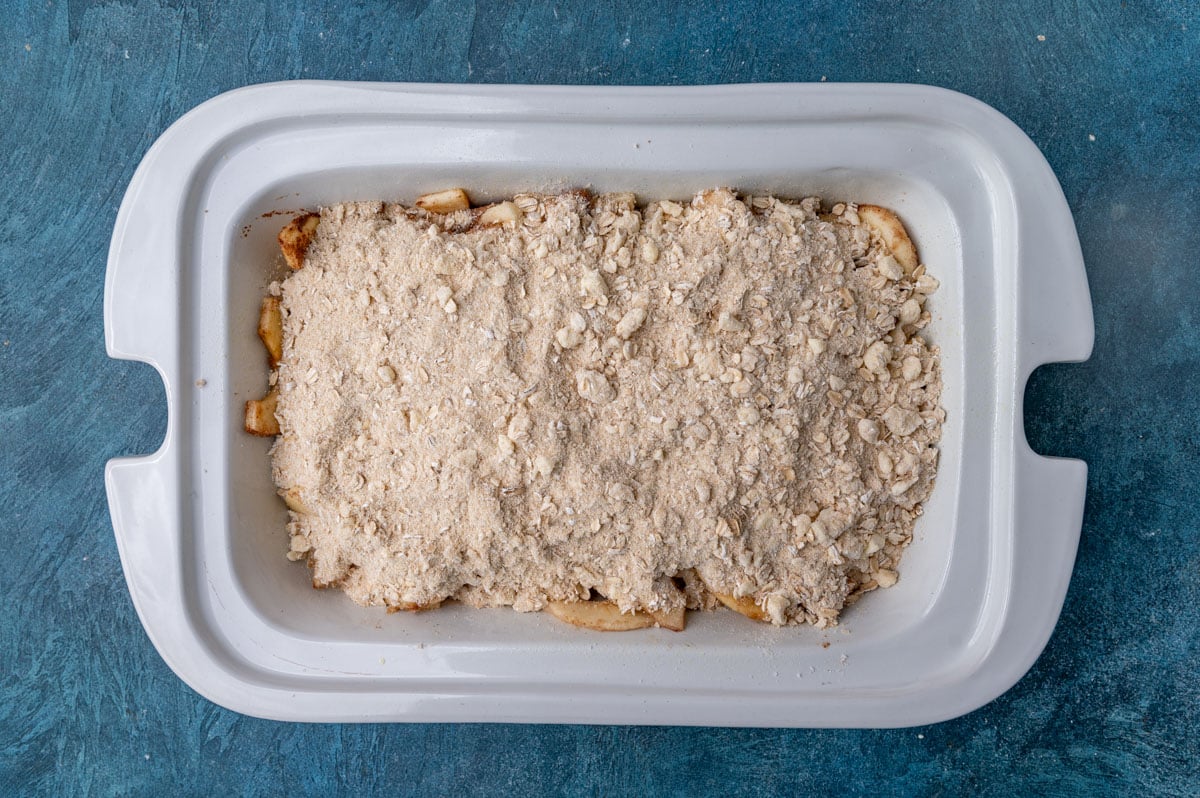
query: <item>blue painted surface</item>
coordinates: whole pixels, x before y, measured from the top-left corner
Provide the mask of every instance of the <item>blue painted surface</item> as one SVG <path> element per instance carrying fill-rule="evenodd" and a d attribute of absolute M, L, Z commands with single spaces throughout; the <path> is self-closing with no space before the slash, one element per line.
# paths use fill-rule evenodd
<path fill-rule="evenodd" d="M 1030 2 L 874 4 L 839 0 L 784 10 L 768 4 L 734 3 L 721 10 L 688 3 L 651 10 L 646 2 L 563 2 L 538 8 L 465 0 L 401 5 L 106 2 L 39 0 L 5 5 L 0 39 L 0 596 L 0 794 L 375 794 L 767 795 L 784 793 L 1021 794 L 1200 794 L 1200 515 L 1194 487 L 1200 482 L 1198 277 L 1200 244 L 1200 11 L 1187 2 Z M 1081 235 L 1096 312 L 1097 350 L 1088 364 L 1042 368 L 1028 387 L 1026 427 L 1035 449 L 1089 460 L 1089 495 L 1079 557 L 1062 619 L 1044 655 L 1012 692 L 967 717 L 935 726 L 903 731 L 786 731 L 599 727 L 291 725 L 240 717 L 196 697 L 158 658 L 136 619 L 124 585 L 103 496 L 102 466 L 109 457 L 154 450 L 166 428 L 162 387 L 149 367 L 105 359 L 100 322 L 106 245 L 122 193 L 141 155 L 167 124 L 204 99 L 244 84 L 294 78 L 487 82 L 669 84 L 750 81 L 901 81 L 936 84 L 975 95 L 1012 117 L 1040 146 L 1062 181 Z"/>

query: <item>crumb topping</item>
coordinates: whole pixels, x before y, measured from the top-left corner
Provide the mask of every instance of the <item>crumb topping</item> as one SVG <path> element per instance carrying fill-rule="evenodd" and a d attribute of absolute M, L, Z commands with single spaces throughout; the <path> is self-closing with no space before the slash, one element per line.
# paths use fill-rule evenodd
<path fill-rule="evenodd" d="M 851 203 L 823 214 L 815 197 L 794 203 L 712 189 L 685 203 L 661 200 L 639 210 L 632 195 L 518 195 L 485 225 L 469 210 L 442 215 L 373 201 L 325 207 L 302 268 L 280 285 L 284 351 L 276 375 L 280 436 L 273 451 L 274 477 L 292 507 L 289 558 L 308 560 L 316 586 L 341 586 L 357 603 L 402 608 L 434 606 L 447 599 L 533 612 L 552 602 L 604 595 L 626 611 L 715 606 L 714 593 L 753 598 L 772 622 L 829 625 L 859 593 L 896 583 L 898 562 L 934 481 L 942 421 L 938 351 L 916 333 L 930 321 L 924 300 L 938 285 L 922 268 L 904 269 Z"/>

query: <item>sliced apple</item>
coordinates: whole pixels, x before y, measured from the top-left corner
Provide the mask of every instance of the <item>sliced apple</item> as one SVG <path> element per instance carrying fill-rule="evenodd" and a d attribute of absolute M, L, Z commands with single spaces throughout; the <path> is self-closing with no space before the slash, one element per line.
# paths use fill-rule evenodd
<path fill-rule="evenodd" d="M 509 200 L 486 207 L 479 216 L 478 223 L 484 226 L 499 225 L 518 222 L 523 218 L 523 213 L 517 205 Z"/>
<path fill-rule="evenodd" d="M 905 274 L 911 276 L 919 263 L 916 249 L 903 224 L 895 213 L 888 209 L 873 205 L 858 205 L 859 219 L 871 229 L 881 240 L 904 270 Z"/>
<path fill-rule="evenodd" d="M 393 614 L 399 612 L 422 612 L 436 609 L 441 606 L 441 602 L 437 602 L 426 604 L 421 604 L 413 602 L 403 602 L 396 604 L 388 605 L 387 610 L 388 614 Z"/>
<path fill-rule="evenodd" d="M 265 437 L 275 436 L 281 432 L 275 413 L 277 404 L 278 392 L 273 388 L 262 400 L 250 400 L 245 403 L 244 426 L 247 433 Z"/>
<path fill-rule="evenodd" d="M 270 365 L 273 369 L 282 357 L 282 348 L 283 334 L 281 308 L 281 301 L 279 297 L 271 296 L 265 296 L 262 300 L 257 332 L 267 350 Z"/>
<path fill-rule="evenodd" d="M 296 217 L 278 233 L 278 241 L 282 252 L 289 268 L 295 271 L 303 267 L 307 250 L 315 236 L 320 219 L 319 215 L 315 213 L 306 213 Z"/>
<path fill-rule="evenodd" d="M 467 193 L 462 188 L 454 188 L 425 194 L 417 198 L 415 202 L 416 207 L 437 214 L 446 214 L 461 210 L 470 209 L 470 202 Z"/>
<path fill-rule="evenodd" d="M 765 622 L 769 620 L 766 612 L 750 597 L 736 597 L 730 594 L 714 592 L 715 597 L 725 606 L 755 621 Z"/>
<path fill-rule="evenodd" d="M 649 613 L 658 626 L 676 632 L 683 631 L 686 625 L 686 607 L 681 603 L 677 608 L 669 610 L 651 611 Z"/>
<path fill-rule="evenodd" d="M 545 611 L 556 618 L 569 624 L 598 631 L 626 631 L 651 627 L 655 624 L 655 619 L 651 614 L 642 612 L 622 613 L 619 607 L 610 600 L 574 602 L 552 601 L 547 603 Z"/>

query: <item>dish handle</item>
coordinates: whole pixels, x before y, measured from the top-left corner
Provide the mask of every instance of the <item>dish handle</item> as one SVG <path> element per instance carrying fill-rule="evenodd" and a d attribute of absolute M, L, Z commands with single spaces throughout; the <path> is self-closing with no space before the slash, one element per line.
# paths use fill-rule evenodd
<path fill-rule="evenodd" d="M 1023 585 L 1012 593 L 1013 604 L 1030 604 L 1028 613 L 1017 613 L 1022 618 L 1047 617 L 1046 607 L 1054 609 L 1032 655 L 1036 656 L 1048 638 L 1061 609 L 1072 569 L 1061 564 L 1074 562 L 1082 525 L 1087 479 L 1087 464 L 1081 460 L 1039 455 L 1032 450 L 1024 433 L 1024 390 L 1033 369 L 1051 362 L 1082 362 L 1090 356 L 1094 342 L 1094 320 L 1083 256 L 1069 206 L 1050 167 L 1037 155 L 1028 161 L 1042 165 L 1020 176 L 1035 201 L 1023 204 L 1019 212 L 1018 335 L 1015 455 L 1013 481 L 1016 513 L 1013 573 L 1022 574 Z M 1025 646 L 1039 636 L 1026 629 Z"/>
<path fill-rule="evenodd" d="M 163 629 L 162 613 L 179 613 L 182 602 L 181 546 L 182 536 L 177 420 L 180 383 L 180 249 L 176 226 L 154 216 L 167 203 L 161 199 L 165 191 L 179 192 L 184 181 L 172 174 L 163 179 L 152 166 L 158 161 L 164 145 L 159 141 L 146 156 L 130 184 L 117 217 L 110 246 L 105 282 L 104 319 L 106 349 L 110 357 L 147 363 L 155 368 L 163 382 L 167 407 L 167 427 L 163 442 L 156 452 L 147 456 L 114 458 L 106 464 L 105 479 L 109 509 L 126 578 L 136 608 L 147 630 Z"/>
<path fill-rule="evenodd" d="M 1085 505 L 1088 466 L 1083 460 L 1038 455 L 1022 440 L 1018 446 L 1014 475 L 1015 507 L 1011 573 L 1020 575 L 1020 583 L 1011 586 L 1007 598 L 1006 621 L 994 643 L 996 649 L 1010 652 L 1011 671 L 1001 678 L 1005 683 L 997 695 L 1014 685 L 1033 665 L 1048 643 L 1064 605 L 1080 537 Z"/>
<path fill-rule="evenodd" d="M 129 584 L 140 614 L 142 610 L 141 588 L 147 585 L 164 586 L 168 580 L 175 583 L 181 543 L 177 476 L 173 474 L 172 459 L 169 451 L 162 450 L 150 456 L 115 458 L 106 463 L 105 479 L 108 502 L 119 550 Z M 154 603 L 162 603 L 166 597 L 160 589 L 154 589 Z"/>
<path fill-rule="evenodd" d="M 1061 188 L 1047 164 L 1043 170 L 1021 177 L 1034 185 L 1028 195 L 1041 198 L 1041 203 L 1026 204 L 1019 212 L 1020 248 L 1019 252 L 1018 295 L 1019 385 L 1023 391 L 1025 382 L 1036 367 L 1051 362 L 1082 362 L 1090 357 L 1094 341 L 1094 316 L 1082 253 L 1071 212 Z"/>
<path fill-rule="evenodd" d="M 1086 497 L 1088 466 L 1083 460 L 1039 455 L 1030 447 L 1024 432 L 1024 391 L 1030 375 L 1039 366 L 1054 362 L 1081 362 L 1091 356 L 1094 340 L 1094 318 L 1082 254 L 1069 206 L 1050 168 L 1038 153 L 1027 160 L 1033 165 L 1021 177 L 1022 184 L 1037 201 L 1025 203 L 1019 210 L 1017 366 L 1013 475 L 1013 526 L 1010 574 L 1020 574 L 1020 583 L 1009 586 L 1005 623 L 994 646 L 1012 652 L 1004 690 L 1013 685 L 1030 669 L 1050 639 L 1064 604 L 1081 533 Z"/>

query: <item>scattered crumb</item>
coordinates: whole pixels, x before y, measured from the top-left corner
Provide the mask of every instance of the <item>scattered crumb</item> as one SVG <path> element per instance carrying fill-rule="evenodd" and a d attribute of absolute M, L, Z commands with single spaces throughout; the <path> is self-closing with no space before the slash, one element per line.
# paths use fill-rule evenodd
<path fill-rule="evenodd" d="M 201 388 L 205 387 L 207 384 L 207 380 L 202 378 L 196 380 L 195 383 L 196 387 Z"/>
<path fill-rule="evenodd" d="M 1045 42 L 1046 40 L 1046 36 L 1041 34 L 1040 34 L 1036 37 L 1039 42 Z"/>
<path fill-rule="evenodd" d="M 1088 138 L 1089 142 L 1095 142 L 1096 138 L 1095 134 L 1088 134 Z"/>

